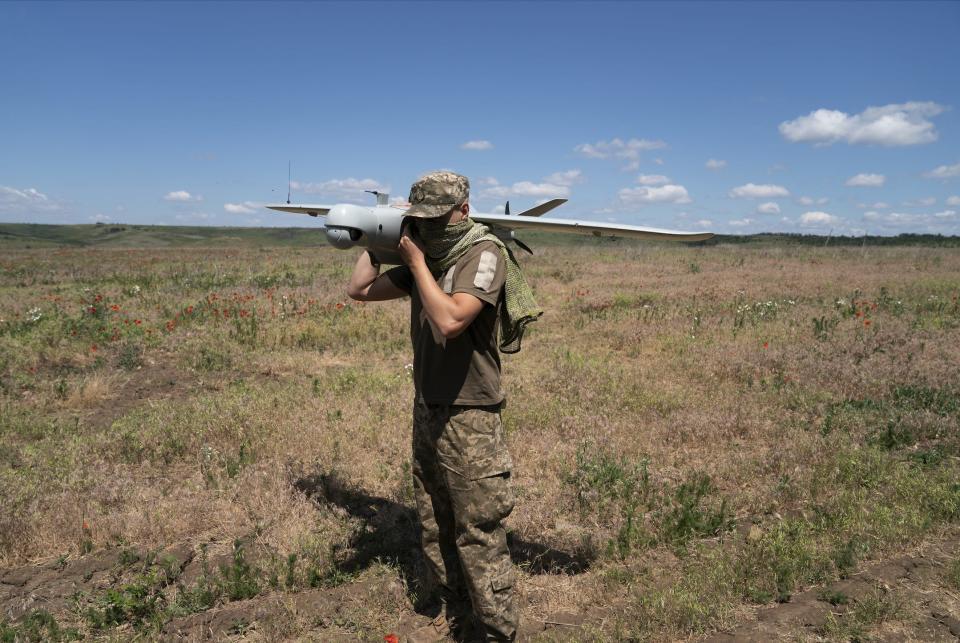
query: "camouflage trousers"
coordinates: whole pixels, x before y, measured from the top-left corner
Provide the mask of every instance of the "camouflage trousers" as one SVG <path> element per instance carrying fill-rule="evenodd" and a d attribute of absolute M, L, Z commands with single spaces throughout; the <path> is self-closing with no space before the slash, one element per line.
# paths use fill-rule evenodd
<path fill-rule="evenodd" d="M 448 611 L 471 606 L 476 624 L 481 627 L 487 641 L 514 640 L 518 616 L 513 590 L 515 575 L 502 522 L 513 510 L 514 498 L 510 480 L 512 464 L 504 439 L 499 407 L 471 407 L 432 405 L 416 402 L 414 406 L 413 439 L 413 477 L 415 498 L 422 529 L 422 545 L 428 574 L 444 596 Z"/>

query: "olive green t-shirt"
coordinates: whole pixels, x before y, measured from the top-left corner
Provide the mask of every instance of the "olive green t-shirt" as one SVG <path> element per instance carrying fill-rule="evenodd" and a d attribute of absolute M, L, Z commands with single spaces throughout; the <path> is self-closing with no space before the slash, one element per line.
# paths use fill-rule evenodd
<path fill-rule="evenodd" d="M 482 406 L 500 404 L 504 398 L 501 388 L 501 367 L 498 345 L 499 309 L 506 273 L 505 261 L 498 246 L 491 241 L 481 241 L 470 248 L 458 262 L 437 278 L 438 285 L 447 294 L 466 293 L 476 297 L 485 303 L 479 314 L 463 332 L 454 338 L 444 338 L 427 316 L 410 269 L 406 266 L 395 267 L 384 274 L 397 286 L 411 295 L 411 336 L 413 347 L 413 375 L 417 399 L 429 404 Z"/>

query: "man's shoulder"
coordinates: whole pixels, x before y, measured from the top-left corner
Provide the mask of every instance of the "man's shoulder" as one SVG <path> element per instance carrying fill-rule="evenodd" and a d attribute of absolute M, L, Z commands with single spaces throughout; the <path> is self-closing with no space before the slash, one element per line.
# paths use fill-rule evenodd
<path fill-rule="evenodd" d="M 495 241 L 483 240 L 473 245 L 457 263 L 450 278 L 451 287 L 449 292 L 466 292 L 495 305 L 505 279 L 505 262 L 499 246 Z"/>
<path fill-rule="evenodd" d="M 470 247 L 457 263 L 460 264 L 465 264 L 471 261 L 476 261 L 485 253 L 490 253 L 502 261 L 502 256 L 499 245 L 495 242 L 489 239 L 483 239 Z"/>

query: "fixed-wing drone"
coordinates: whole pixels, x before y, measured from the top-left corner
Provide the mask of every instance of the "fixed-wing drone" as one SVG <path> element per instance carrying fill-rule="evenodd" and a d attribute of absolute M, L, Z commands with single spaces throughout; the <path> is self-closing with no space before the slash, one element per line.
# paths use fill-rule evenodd
<path fill-rule="evenodd" d="M 348 204 L 324 205 L 298 204 L 267 204 L 267 208 L 283 212 L 296 213 L 325 218 L 326 237 L 331 245 L 339 249 L 348 249 L 358 245 L 367 249 L 383 264 L 400 264 L 401 260 L 397 249 L 402 233 L 405 212 L 409 206 L 405 204 L 389 204 L 389 194 L 370 191 L 377 199 L 377 205 L 370 207 Z M 543 214 L 565 203 L 568 199 L 553 199 L 515 215 L 510 215 L 508 202 L 504 214 L 490 214 L 471 211 L 470 218 L 486 225 L 505 243 L 512 242 L 532 254 L 532 250 L 514 236 L 514 231 L 526 229 L 590 235 L 600 237 L 623 237 L 653 240 L 669 240 L 691 242 L 706 240 L 714 236 L 711 232 L 686 232 L 610 223 L 549 218 L 541 218 Z"/>

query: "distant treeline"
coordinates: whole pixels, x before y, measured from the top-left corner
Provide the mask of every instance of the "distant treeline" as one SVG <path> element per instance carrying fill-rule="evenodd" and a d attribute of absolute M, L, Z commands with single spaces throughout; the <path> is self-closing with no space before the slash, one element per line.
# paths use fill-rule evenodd
<path fill-rule="evenodd" d="M 906 233 L 893 236 L 875 236 L 871 235 L 861 236 L 833 236 L 790 233 L 760 233 L 751 235 L 718 235 L 709 240 L 695 245 L 742 244 L 760 243 L 822 246 L 826 245 L 859 246 L 919 246 L 952 247 L 960 246 L 960 236 L 946 236 L 938 234 L 922 234 Z"/>
<path fill-rule="evenodd" d="M 285 246 L 308 247 L 326 244 L 324 230 L 319 225 L 312 228 L 279 228 L 147 225 L 118 223 L 73 225 L 21 224 L 0 223 L 0 248 L 71 247 L 108 247 L 143 248 L 197 246 Z"/>
<path fill-rule="evenodd" d="M 0 223 L 0 248 L 71 247 L 105 246 L 126 248 L 196 246 L 212 245 L 281 246 L 311 247 L 326 244 L 323 227 L 297 228 L 169 226 L 112 223 L 108 224 L 62 225 Z M 902 234 L 895 236 L 834 236 L 782 233 L 762 233 L 750 235 L 718 235 L 707 241 L 690 245 L 709 246 L 724 244 L 802 245 L 811 246 L 907 246 L 960 247 L 960 237 L 928 234 Z M 532 245 L 574 245 L 641 244 L 649 242 L 530 231 L 522 231 L 517 236 Z"/>

